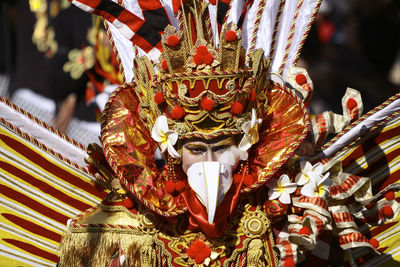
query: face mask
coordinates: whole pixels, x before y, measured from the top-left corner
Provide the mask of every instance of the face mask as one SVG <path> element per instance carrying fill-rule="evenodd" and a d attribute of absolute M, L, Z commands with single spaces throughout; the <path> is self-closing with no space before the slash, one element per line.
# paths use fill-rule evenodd
<path fill-rule="evenodd" d="M 187 171 L 189 185 L 194 191 L 197 197 L 207 210 L 208 220 L 209 224 L 213 224 L 216 208 L 223 200 L 226 193 L 232 185 L 232 166 L 227 164 L 212 161 L 214 162 L 198 162 L 193 164 Z"/>

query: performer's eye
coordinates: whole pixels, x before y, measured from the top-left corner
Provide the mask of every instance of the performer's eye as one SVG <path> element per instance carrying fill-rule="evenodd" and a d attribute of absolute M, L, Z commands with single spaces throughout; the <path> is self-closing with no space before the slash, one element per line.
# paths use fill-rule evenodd
<path fill-rule="evenodd" d="M 206 147 L 196 147 L 198 146 L 194 147 L 186 146 L 185 148 L 189 150 L 192 154 L 196 154 L 196 155 L 205 153 L 206 151 Z"/>
<path fill-rule="evenodd" d="M 220 153 L 225 152 L 228 148 L 229 150 L 230 145 L 223 145 L 219 146 L 216 146 L 212 148 L 212 152 L 216 152 Z"/>

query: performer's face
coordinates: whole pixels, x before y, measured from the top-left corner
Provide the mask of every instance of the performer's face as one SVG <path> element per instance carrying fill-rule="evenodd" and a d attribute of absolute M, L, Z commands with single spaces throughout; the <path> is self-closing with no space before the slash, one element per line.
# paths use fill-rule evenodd
<path fill-rule="evenodd" d="M 220 158 L 223 153 L 227 151 L 233 146 L 235 145 L 235 141 L 233 137 L 228 137 L 224 139 L 218 139 L 214 142 L 212 141 L 208 141 L 204 140 L 204 141 L 199 140 L 193 141 L 189 141 L 183 146 L 182 157 L 182 167 L 184 172 L 187 173 L 188 168 L 193 164 L 198 162 L 211 161 L 216 161 L 220 162 Z M 236 161 L 235 168 L 237 164 L 239 160 Z"/>
<path fill-rule="evenodd" d="M 240 156 L 239 150 L 236 146 L 234 137 L 228 137 L 226 138 L 220 138 L 209 141 L 196 139 L 187 142 L 183 145 L 182 158 L 182 165 L 183 171 L 187 174 L 188 184 L 196 194 L 197 197 L 207 210 L 208 222 L 210 225 L 214 220 L 216 208 L 223 200 L 231 186 L 233 181 L 232 174 L 238 164 Z"/>

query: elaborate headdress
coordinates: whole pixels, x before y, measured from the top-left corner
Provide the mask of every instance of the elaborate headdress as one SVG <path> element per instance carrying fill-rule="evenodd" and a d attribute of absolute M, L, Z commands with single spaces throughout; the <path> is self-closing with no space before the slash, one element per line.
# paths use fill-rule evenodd
<path fill-rule="evenodd" d="M 226 135 L 241 135 L 245 151 L 253 144 L 246 168 L 241 168 L 251 177 L 241 188 L 241 192 L 249 192 L 266 182 L 289 158 L 308 133 L 309 119 L 303 103 L 292 90 L 271 80 L 270 73 L 285 74 L 297 59 L 299 49 L 306 34 L 305 27 L 315 14 L 320 1 L 307 2 L 307 23 L 299 22 L 291 4 L 269 5 L 262 1 L 248 8 L 247 20 L 240 22 L 244 32 L 228 19 L 219 25 L 212 20 L 212 5 L 204 1 L 187 2 L 178 14 L 179 25 L 167 27 L 157 43 L 157 32 L 149 32 L 145 37 L 149 42 L 151 33 L 155 34 L 153 41 L 154 47 L 150 49 L 147 42 L 136 42 L 148 54 L 142 57 L 136 56 L 133 61 L 133 82 L 118 89 L 111 95 L 103 114 L 101 139 L 107 160 L 123 185 L 146 206 L 162 215 L 171 216 L 185 212 L 186 208 L 179 194 L 167 192 L 166 181 L 174 180 L 172 171 L 158 170 L 155 162 L 156 140 L 164 152 L 167 148 L 171 157 L 179 157 L 173 146 L 178 139 L 197 138 L 208 139 Z M 129 11 L 124 9 L 118 13 L 102 5 L 101 10 L 95 6 L 91 6 L 93 12 L 101 14 L 110 21 L 109 26 L 115 41 L 122 37 L 115 27 L 132 40 L 144 31 L 139 29 L 133 36 L 128 33 L 135 27 L 129 24 Z M 284 9 L 292 14 L 290 26 L 294 29 L 297 24 L 302 24 L 296 35 L 278 34 L 277 27 L 287 27 L 286 18 L 279 13 Z M 269 61 L 265 57 L 263 49 L 256 49 L 258 31 L 263 31 L 270 40 Z M 273 10 L 275 21 L 268 31 L 261 27 L 260 20 Z M 119 48 L 120 44 L 115 42 L 124 70 L 124 74 L 127 79 L 127 66 L 122 58 L 126 50 Z M 278 51 L 283 38 L 287 38 L 285 53 Z M 163 51 L 154 65 L 151 60 L 158 55 L 161 46 Z M 220 2 L 233 10 L 232 3 Z M 251 35 L 248 28 L 252 22 L 254 29 Z M 296 11 L 302 9 L 302 3 L 298 3 Z M 251 23 L 251 15 L 256 17 Z M 258 126 L 258 118 L 263 122 Z M 233 14 L 228 12 L 226 18 Z"/>

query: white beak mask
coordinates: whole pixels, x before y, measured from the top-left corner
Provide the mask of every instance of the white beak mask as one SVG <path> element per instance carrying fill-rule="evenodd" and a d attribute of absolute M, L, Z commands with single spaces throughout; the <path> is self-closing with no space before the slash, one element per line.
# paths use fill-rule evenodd
<path fill-rule="evenodd" d="M 213 223 L 215 214 L 216 208 L 223 200 L 226 193 L 230 188 L 232 184 L 232 166 L 227 164 L 214 161 L 195 162 L 187 171 L 189 185 L 195 192 L 197 197 L 207 210 L 208 220 L 209 225 Z"/>

